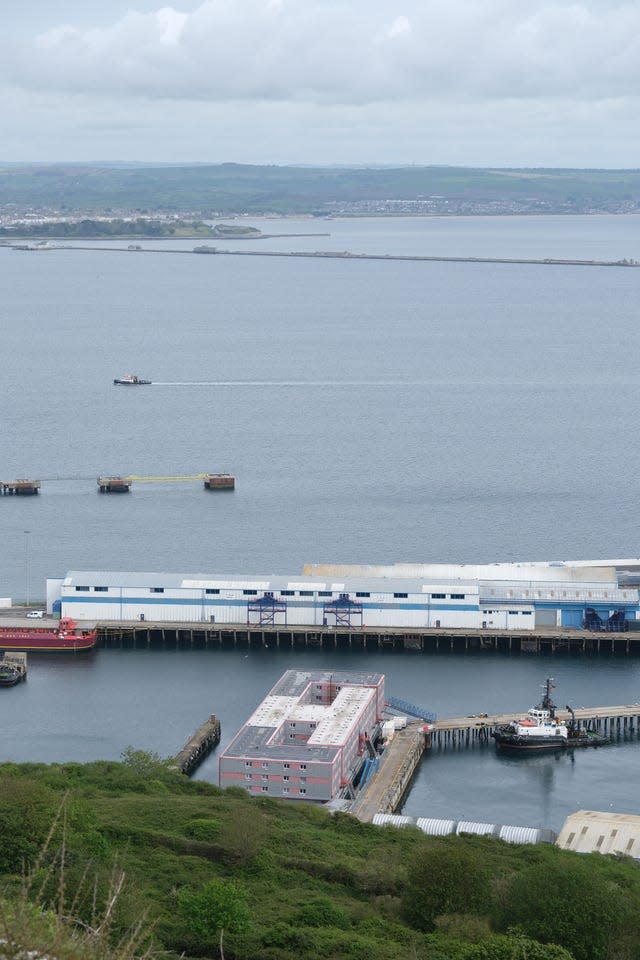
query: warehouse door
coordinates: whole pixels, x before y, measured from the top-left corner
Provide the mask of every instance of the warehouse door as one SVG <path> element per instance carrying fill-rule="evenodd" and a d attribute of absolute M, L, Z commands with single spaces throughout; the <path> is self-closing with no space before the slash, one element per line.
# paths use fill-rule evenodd
<path fill-rule="evenodd" d="M 535 627 L 555 627 L 557 624 L 557 613 L 555 608 L 536 608 L 535 613 Z"/>

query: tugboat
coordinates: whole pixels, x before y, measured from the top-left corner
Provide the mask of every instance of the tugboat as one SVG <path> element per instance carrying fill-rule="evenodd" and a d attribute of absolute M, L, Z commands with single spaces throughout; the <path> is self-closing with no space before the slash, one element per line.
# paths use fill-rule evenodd
<path fill-rule="evenodd" d="M 136 375 L 131 374 L 120 377 L 113 380 L 114 385 L 148 385 L 153 382 L 150 380 L 141 378 Z"/>
<path fill-rule="evenodd" d="M 608 738 L 594 732 L 582 730 L 577 725 L 574 711 L 567 706 L 572 719 L 568 724 L 556 717 L 556 706 L 551 697 L 551 691 L 555 689 L 552 678 L 546 678 L 545 691 L 540 704 L 528 710 L 526 717 L 514 722 L 497 727 L 493 734 L 498 749 L 522 752 L 563 750 L 581 746 L 600 746 L 609 742 Z"/>

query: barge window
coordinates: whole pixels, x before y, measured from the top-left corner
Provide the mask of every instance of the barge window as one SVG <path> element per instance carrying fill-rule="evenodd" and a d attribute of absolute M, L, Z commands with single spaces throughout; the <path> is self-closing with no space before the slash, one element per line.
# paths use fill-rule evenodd
<path fill-rule="evenodd" d="M 93 586 L 94 592 L 106 592 L 108 591 L 108 587 L 104 586 Z"/>
<path fill-rule="evenodd" d="M 393 596 L 397 599 L 404 599 L 408 598 L 408 594 L 406 593 L 394 593 Z"/>
<path fill-rule="evenodd" d="M 164 593 L 164 588 L 160 587 L 151 587 L 150 590 L 151 593 Z"/>
<path fill-rule="evenodd" d="M 86 592 L 90 591 L 90 587 L 87 585 L 77 585 L 74 589 L 78 592 L 84 591 Z"/>
<path fill-rule="evenodd" d="M 205 591 L 205 593 L 211 595 L 215 594 L 218 595 L 220 594 L 220 589 L 208 588 Z"/>

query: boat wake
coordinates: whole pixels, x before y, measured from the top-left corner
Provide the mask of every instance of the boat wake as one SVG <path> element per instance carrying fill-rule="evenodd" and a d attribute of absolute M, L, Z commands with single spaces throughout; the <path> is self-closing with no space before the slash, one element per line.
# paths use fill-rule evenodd
<path fill-rule="evenodd" d="M 217 380 L 215 381 L 154 381 L 152 386 L 184 386 L 249 387 L 338 387 L 367 386 L 384 387 L 425 386 L 430 385 L 431 381 L 421 380 L 414 381 L 398 380 L 275 380 L 270 381 L 264 380 Z"/>

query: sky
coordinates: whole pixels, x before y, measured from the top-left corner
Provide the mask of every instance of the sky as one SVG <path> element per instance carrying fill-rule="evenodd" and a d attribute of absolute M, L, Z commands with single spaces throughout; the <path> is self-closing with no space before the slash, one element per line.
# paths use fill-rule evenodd
<path fill-rule="evenodd" d="M 181 0 L 170 6 L 151 0 L 2 0 L 0 42 L 0 162 L 109 161 L 305 164 L 384 164 L 638 168 L 640 161 L 640 4 L 637 0 L 327 0 Z"/>

